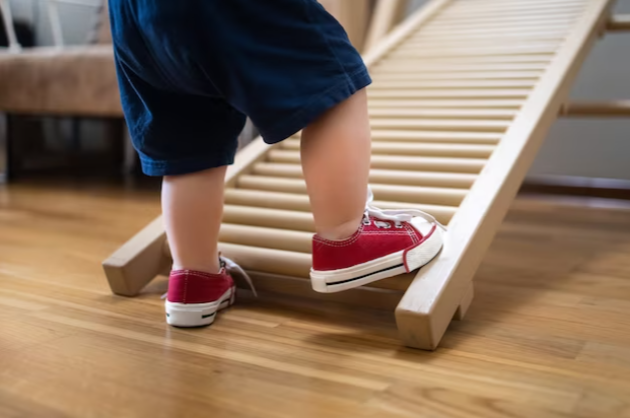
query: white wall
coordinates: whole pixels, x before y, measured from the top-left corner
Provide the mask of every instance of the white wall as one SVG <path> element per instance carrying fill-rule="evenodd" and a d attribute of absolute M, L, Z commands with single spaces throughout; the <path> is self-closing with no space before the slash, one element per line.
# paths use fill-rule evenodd
<path fill-rule="evenodd" d="M 562 119 L 555 124 L 530 171 L 530 175 L 563 175 L 619 179 L 630 180 L 630 118 L 624 119 Z M 571 97 L 575 99 L 590 100 L 630 99 L 630 33 L 609 35 L 598 42 L 585 64 L 574 86 Z M 630 13 L 630 0 L 618 0 L 615 10 L 618 13 Z"/>
<path fill-rule="evenodd" d="M 64 41 L 67 45 L 80 44 L 85 43 L 88 35 L 95 22 L 96 8 L 69 4 L 61 4 L 59 7 L 59 13 L 62 25 Z M 34 24 L 36 35 L 36 41 L 38 45 L 53 45 L 53 41 L 48 14 L 45 1 L 41 0 L 10 0 L 13 14 L 16 19 L 23 19 L 30 23 Z M 94 3 L 98 3 L 98 0 L 94 0 Z"/>

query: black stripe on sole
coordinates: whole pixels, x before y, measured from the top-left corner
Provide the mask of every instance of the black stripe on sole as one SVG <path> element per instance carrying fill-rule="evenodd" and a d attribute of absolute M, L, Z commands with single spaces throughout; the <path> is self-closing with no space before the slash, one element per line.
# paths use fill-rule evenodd
<path fill-rule="evenodd" d="M 328 286 L 343 284 L 362 279 L 383 272 L 391 270 L 402 267 L 404 267 L 404 264 L 400 264 L 398 265 L 392 266 L 378 271 L 354 278 L 335 282 L 325 284 Z"/>
<path fill-rule="evenodd" d="M 213 312 L 213 313 L 205 315 L 202 315 L 202 319 L 208 318 L 213 316 L 216 315 L 216 312 Z"/>

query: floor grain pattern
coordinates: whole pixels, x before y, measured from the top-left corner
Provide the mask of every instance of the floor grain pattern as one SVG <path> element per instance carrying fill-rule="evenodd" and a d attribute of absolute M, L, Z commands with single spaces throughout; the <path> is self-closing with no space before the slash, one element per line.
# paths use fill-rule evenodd
<path fill-rule="evenodd" d="M 475 297 L 465 321 L 452 323 L 438 351 L 426 352 L 402 348 L 397 338 L 392 313 L 351 309 L 337 305 L 265 297 L 259 300 L 243 297 L 238 305 L 221 315 L 212 328 L 183 330 L 165 326 L 161 296 L 167 286 L 164 278 L 156 279 L 138 299 L 111 296 L 99 262 L 160 212 L 157 194 L 112 188 L 12 185 L 0 189 L 0 417 L 226 417 L 285 418 L 308 417 L 344 418 L 533 417 L 630 418 L 630 206 L 591 207 L 569 201 L 519 197 L 513 206 L 475 279 Z"/>

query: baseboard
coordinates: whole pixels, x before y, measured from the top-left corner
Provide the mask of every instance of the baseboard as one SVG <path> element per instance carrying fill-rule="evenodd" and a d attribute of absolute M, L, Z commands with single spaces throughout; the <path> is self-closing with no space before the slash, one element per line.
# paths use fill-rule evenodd
<path fill-rule="evenodd" d="M 534 176 L 526 178 L 519 192 L 523 194 L 543 194 L 572 196 L 593 197 L 600 198 L 630 200 L 630 180 L 598 178 L 593 178 L 573 176 L 560 176 L 550 175 L 548 176 Z"/>

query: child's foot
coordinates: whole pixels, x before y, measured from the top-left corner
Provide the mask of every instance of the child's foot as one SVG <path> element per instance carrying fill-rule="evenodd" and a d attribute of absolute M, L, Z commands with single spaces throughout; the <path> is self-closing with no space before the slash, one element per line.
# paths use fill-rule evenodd
<path fill-rule="evenodd" d="M 221 258 L 221 271 L 217 274 L 213 274 L 190 270 L 173 270 L 170 275 L 167 297 L 165 304 L 167 324 L 178 327 L 194 327 L 210 325 L 214 322 L 217 312 L 234 304 L 236 295 L 236 288 L 233 280 L 227 268 L 236 268 L 243 274 L 242 269 L 228 259 Z M 250 278 L 245 273 L 245 277 L 251 286 Z M 256 290 L 252 287 L 254 294 Z"/>
<path fill-rule="evenodd" d="M 442 232 L 443 226 L 430 215 L 418 210 L 380 210 L 371 206 L 368 202 L 362 225 L 354 235 L 344 241 L 330 241 L 315 235 L 313 242 L 313 268 L 310 273 L 313 290 L 320 292 L 338 292 L 415 270 L 430 262 L 439 252 L 443 245 Z M 370 192 L 370 202 L 372 197 Z"/>

